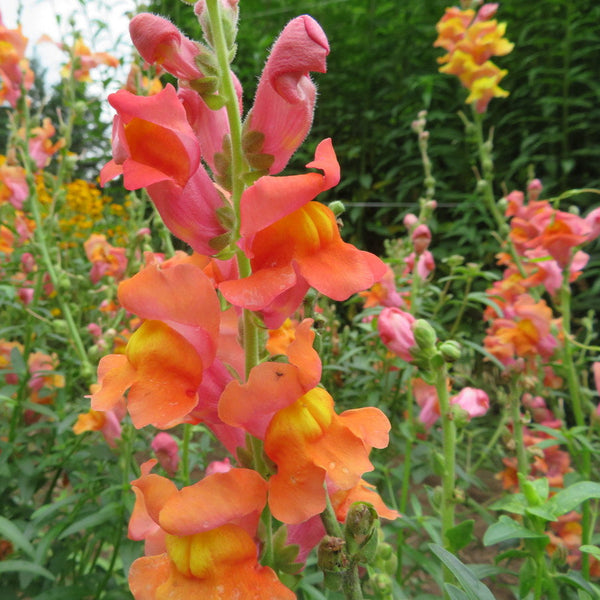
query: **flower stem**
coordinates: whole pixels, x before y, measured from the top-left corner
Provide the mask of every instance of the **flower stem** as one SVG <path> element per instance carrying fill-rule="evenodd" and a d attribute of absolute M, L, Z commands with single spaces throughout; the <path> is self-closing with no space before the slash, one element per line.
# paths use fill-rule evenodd
<path fill-rule="evenodd" d="M 560 292 L 560 304 L 559 308 L 562 318 L 562 326 L 564 334 L 564 342 L 562 356 L 562 362 L 565 370 L 570 399 L 576 426 L 583 429 L 586 425 L 586 420 L 577 372 L 573 357 L 573 346 L 571 342 L 571 292 L 569 282 L 570 269 L 565 268 L 563 278 L 563 282 Z M 591 524 L 592 517 L 589 501 L 585 501 L 582 506 L 582 536 L 581 545 L 591 544 L 592 531 Z M 581 474 L 584 480 L 589 480 L 591 475 L 591 457 L 588 444 L 581 444 L 575 447 L 579 449 L 578 453 L 581 464 Z M 582 574 L 587 581 L 590 577 L 590 571 L 589 556 L 586 552 L 581 554 Z"/>
<path fill-rule="evenodd" d="M 435 385 L 440 408 L 442 427 L 442 447 L 444 470 L 442 477 L 442 493 L 440 509 L 441 532 L 444 548 L 452 552 L 450 541 L 447 536 L 447 532 L 454 527 L 455 519 L 455 504 L 456 436 L 456 427 L 451 410 L 447 385 L 447 367 L 445 363 L 436 373 Z M 445 582 L 454 582 L 454 577 L 448 569 L 444 568 L 443 577 Z M 444 592 L 445 598 L 448 594 Z"/>

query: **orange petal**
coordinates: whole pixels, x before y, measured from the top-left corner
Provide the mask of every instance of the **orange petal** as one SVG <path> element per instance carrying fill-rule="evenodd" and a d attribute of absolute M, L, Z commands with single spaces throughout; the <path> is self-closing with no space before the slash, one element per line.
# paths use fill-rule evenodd
<path fill-rule="evenodd" d="M 219 329 L 220 313 L 219 302 L 211 281 L 200 268 L 191 263 L 180 263 L 165 268 L 155 264 L 145 268 L 131 278 L 119 284 L 118 296 L 123 307 L 144 319 L 162 321 L 183 335 L 193 345 L 205 364 L 210 364 L 214 358 Z"/>
<path fill-rule="evenodd" d="M 369 447 L 382 448 L 388 447 L 389 439 L 389 433 L 391 426 L 387 416 L 379 409 L 372 407 L 365 407 L 357 409 L 345 410 L 339 417 L 342 424 L 347 427 Z"/>
<path fill-rule="evenodd" d="M 159 555 L 139 558 L 133 562 L 130 568 L 128 577 L 130 589 L 135 599 L 136 600 L 158 600 L 157 589 L 168 579 L 171 568 L 171 563 L 166 553 Z M 187 596 L 188 599 L 194 596 Z M 183 595 L 180 599 L 184 600 Z"/>
<path fill-rule="evenodd" d="M 256 527 L 259 515 L 266 503 L 266 494 L 267 484 L 255 471 L 248 469 L 233 469 L 225 473 L 216 473 L 208 476 L 194 485 L 183 488 L 167 500 L 160 514 L 160 525 L 169 533 L 179 536 L 186 536 L 213 529 L 236 519 L 242 519 L 244 525 L 248 525 L 248 520 L 243 518 L 249 515 L 256 515 L 250 521 Z"/>
<path fill-rule="evenodd" d="M 98 368 L 98 379 L 100 387 L 91 397 L 91 406 L 93 410 L 102 411 L 107 411 L 113 409 L 119 402 L 122 398 L 125 392 L 132 384 L 135 380 L 135 370 L 124 355 L 117 354 L 102 356 Z"/>
<path fill-rule="evenodd" d="M 301 384 L 298 367 L 284 363 L 267 362 L 260 364 L 253 368 L 246 384 L 241 384 L 234 380 L 227 385 L 219 401 L 219 416 L 224 422 L 237 427 L 242 427 L 254 436 L 262 439 L 273 414 L 278 410 L 292 404 L 306 392 Z"/>
<path fill-rule="evenodd" d="M 305 521 L 311 517 L 321 513 L 326 508 L 326 494 L 324 486 L 325 476 L 325 471 L 308 461 L 303 461 L 299 456 L 297 461 L 283 463 L 276 474 L 269 479 L 269 505 L 271 512 L 275 518 L 284 523 L 291 524 L 297 524 Z"/>
<path fill-rule="evenodd" d="M 160 321 L 145 321 L 131 337 L 127 345 L 126 353 L 128 361 L 135 370 L 135 381 L 131 387 L 128 396 L 128 409 L 135 427 L 140 428 L 150 424 L 160 428 L 166 428 L 181 421 L 197 404 L 197 390 L 202 380 L 203 363 L 192 345 L 182 336 Z"/>

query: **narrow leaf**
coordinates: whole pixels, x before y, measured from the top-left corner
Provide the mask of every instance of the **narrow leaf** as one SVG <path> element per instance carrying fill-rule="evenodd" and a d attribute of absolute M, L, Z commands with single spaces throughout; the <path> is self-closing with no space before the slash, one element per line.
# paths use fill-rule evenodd
<path fill-rule="evenodd" d="M 483 538 L 483 542 L 485 546 L 493 545 L 505 541 L 513 539 L 528 539 L 543 538 L 548 536 L 532 531 L 509 517 L 502 515 L 497 522 L 491 525 L 486 531 Z"/>
<path fill-rule="evenodd" d="M 6 560 L 4 561 L 0 561 L 0 573 L 7 572 L 14 572 L 16 571 L 27 572 L 44 577 L 51 580 L 55 579 L 54 575 L 49 571 L 40 565 L 30 562 L 22 560 Z"/>
<path fill-rule="evenodd" d="M 442 547 L 436 544 L 428 544 L 431 550 L 454 575 L 462 587 L 468 600 L 496 600 L 488 588 L 474 576 L 470 569 L 465 565 L 456 557 Z"/>
<path fill-rule="evenodd" d="M 33 558 L 35 553 L 34 549 L 30 542 L 13 522 L 4 517 L 0 516 L 0 535 L 11 542 L 14 546 L 19 548 L 26 553 L 29 557 Z"/>

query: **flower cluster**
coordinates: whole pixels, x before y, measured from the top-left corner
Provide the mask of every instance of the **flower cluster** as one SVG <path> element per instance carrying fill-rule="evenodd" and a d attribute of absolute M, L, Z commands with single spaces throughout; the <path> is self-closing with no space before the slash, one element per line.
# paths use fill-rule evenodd
<path fill-rule="evenodd" d="M 223 46 L 232 50 L 237 18 L 237 1 L 207 2 L 200 0 L 194 7 L 207 44 L 192 41 L 163 17 L 142 13 L 132 19 L 129 33 L 143 60 L 178 79 L 177 90 L 171 83 L 152 95 L 138 95 L 124 89 L 108 97 L 116 113 L 113 124 L 113 159 L 101 170 L 102 185 L 121 174 L 126 190 L 145 189 L 170 232 L 193 249 L 191 254 L 180 251 L 164 260 L 148 254 L 146 264 L 137 274 L 118 283 L 119 305 L 142 320 L 121 352 L 103 356 L 98 366 L 98 385 L 91 394 L 91 410 L 106 414 L 125 406 L 134 426 L 167 429 L 183 423 L 203 423 L 232 455 L 234 465 L 226 461 L 200 481 L 178 490 L 172 481 L 151 473 L 154 462 L 146 463 L 133 486 L 137 500 L 130 524 L 130 538 L 146 541 L 146 556 L 134 562 L 128 579 L 135 598 L 294 598 L 269 566 L 258 563 L 259 544 L 272 544 L 258 530 L 259 515 L 266 512 L 288 527 L 287 542 L 298 547 L 301 561 L 326 533 L 319 515 L 332 506 L 333 518 L 343 523 L 352 502 L 367 501 L 386 519 L 397 516 L 361 476 L 372 469 L 370 450 L 387 446 L 390 422 L 380 410 L 368 407 L 337 413 L 332 396 L 320 385 L 321 361 L 313 346 L 312 318 L 304 318 L 279 350 L 281 361 L 269 361 L 259 342 L 257 321 L 274 330 L 294 317 L 310 287 L 333 300 L 343 300 L 383 279 L 387 268 L 379 258 L 342 241 L 333 210 L 315 199 L 340 181 L 340 168 L 330 138 L 318 144 L 307 174 L 278 176 L 311 127 L 316 95 L 310 71 L 325 72 L 328 41 L 318 23 L 306 15 L 291 20 L 273 46 L 258 85 L 254 102 L 242 122 L 240 82 L 221 62 Z M 120 276 L 117 251 L 97 236 L 88 242 L 89 255 L 104 272 Z M 157 455 L 173 473 L 175 449 L 170 441 L 156 437 Z"/>
<path fill-rule="evenodd" d="M 513 191 L 506 198 L 506 216 L 510 218 L 509 239 L 515 254 L 503 252 L 498 255 L 498 262 L 505 267 L 502 280 L 496 282 L 487 294 L 495 304 L 486 308 L 484 315 L 491 322 L 484 343 L 486 349 L 508 368 L 534 370 L 539 356 L 544 362 L 548 362 L 560 345 L 560 323 L 554 316 L 551 308 L 538 292 L 540 288 L 555 298 L 566 283 L 576 281 L 589 258 L 580 248 L 600 235 L 597 224 L 599 209 L 595 209 L 586 218 L 554 208 L 548 200 L 538 200 L 542 188 L 540 180 L 533 180 L 528 187 L 528 203 L 522 191 Z"/>
<path fill-rule="evenodd" d="M 441 72 L 457 76 L 463 86 L 470 91 L 466 103 L 475 103 L 476 110 L 480 113 L 485 112 L 491 99 L 495 97 L 506 97 L 509 93 L 498 85 L 507 73 L 506 69 L 501 71 L 489 58 L 493 56 L 502 56 L 511 52 L 514 45 L 504 38 L 506 24 L 497 22 L 493 17 L 498 7 L 498 3 L 487 3 L 480 7 L 477 13 L 472 9 L 461 10 L 457 7 L 447 8 L 444 15 L 436 26 L 438 37 L 433 46 L 444 48 L 448 53 L 438 59 Z"/>
<path fill-rule="evenodd" d="M 34 75 L 25 56 L 28 39 L 23 36 L 20 26 L 15 29 L 10 29 L 5 26 L 0 15 L 0 103 L 8 102 L 14 108 L 21 95 L 21 86 L 28 90 L 33 86 Z"/>

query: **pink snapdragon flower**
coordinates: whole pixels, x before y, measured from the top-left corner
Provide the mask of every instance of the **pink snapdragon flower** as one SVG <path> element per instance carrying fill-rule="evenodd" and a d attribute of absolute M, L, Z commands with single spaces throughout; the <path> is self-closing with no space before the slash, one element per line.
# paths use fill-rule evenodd
<path fill-rule="evenodd" d="M 417 256 L 421 256 L 428 248 L 432 238 L 431 232 L 429 228 L 426 224 L 419 224 L 413 229 L 411 236 L 411 240 L 413 244 L 414 249 Z"/>
<path fill-rule="evenodd" d="M 485 415 L 489 408 L 489 398 L 486 392 L 480 389 L 469 387 L 465 387 L 456 395 L 450 399 L 451 404 L 454 404 L 459 406 L 466 411 L 469 419 Z"/>
<path fill-rule="evenodd" d="M 186 80 L 192 80 L 202 78 L 203 74 L 198 67 L 195 59 L 200 53 L 200 46 L 188 38 L 170 21 L 160 16 L 148 13 L 140 13 L 131 20 L 129 28 L 131 39 L 143 59 L 150 64 L 154 64 L 161 67 L 175 77 Z"/>
<path fill-rule="evenodd" d="M 259 132 L 265 138 L 253 150 L 254 154 L 270 155 L 274 158 L 268 169 L 269 174 L 279 173 L 285 166 L 291 156 L 302 142 L 311 128 L 316 96 L 316 88 L 309 76 L 309 72 L 313 71 L 322 73 L 326 71 L 326 57 L 329 52 L 329 45 L 325 34 L 318 23 L 309 15 L 302 15 L 290 21 L 274 44 L 260 79 L 253 106 L 244 124 L 245 132 Z"/>
<path fill-rule="evenodd" d="M 214 254 L 210 241 L 226 232 L 219 222 L 216 211 L 225 202 L 201 163 L 201 146 L 188 120 L 185 109 L 174 88 L 169 84 L 160 93 L 147 97 L 136 96 L 123 90 L 109 96 L 109 102 L 117 111 L 113 124 L 113 159 L 102 168 L 100 179 L 102 184 L 123 173 L 125 189 L 133 190 L 145 187 L 168 228 L 179 238 L 187 243 L 200 254 Z"/>
<path fill-rule="evenodd" d="M 160 464 L 170 477 L 172 477 L 176 474 L 180 459 L 179 454 L 179 448 L 175 439 L 169 434 L 165 432 L 159 432 L 154 438 L 151 443 L 151 447 L 155 454 Z"/>
<path fill-rule="evenodd" d="M 396 307 L 386 307 L 381 312 L 378 319 L 378 329 L 381 340 L 390 350 L 405 361 L 410 362 L 413 360 L 411 350 L 416 347 L 416 343 L 413 332 L 413 326 L 416 320 L 414 316 Z"/>

